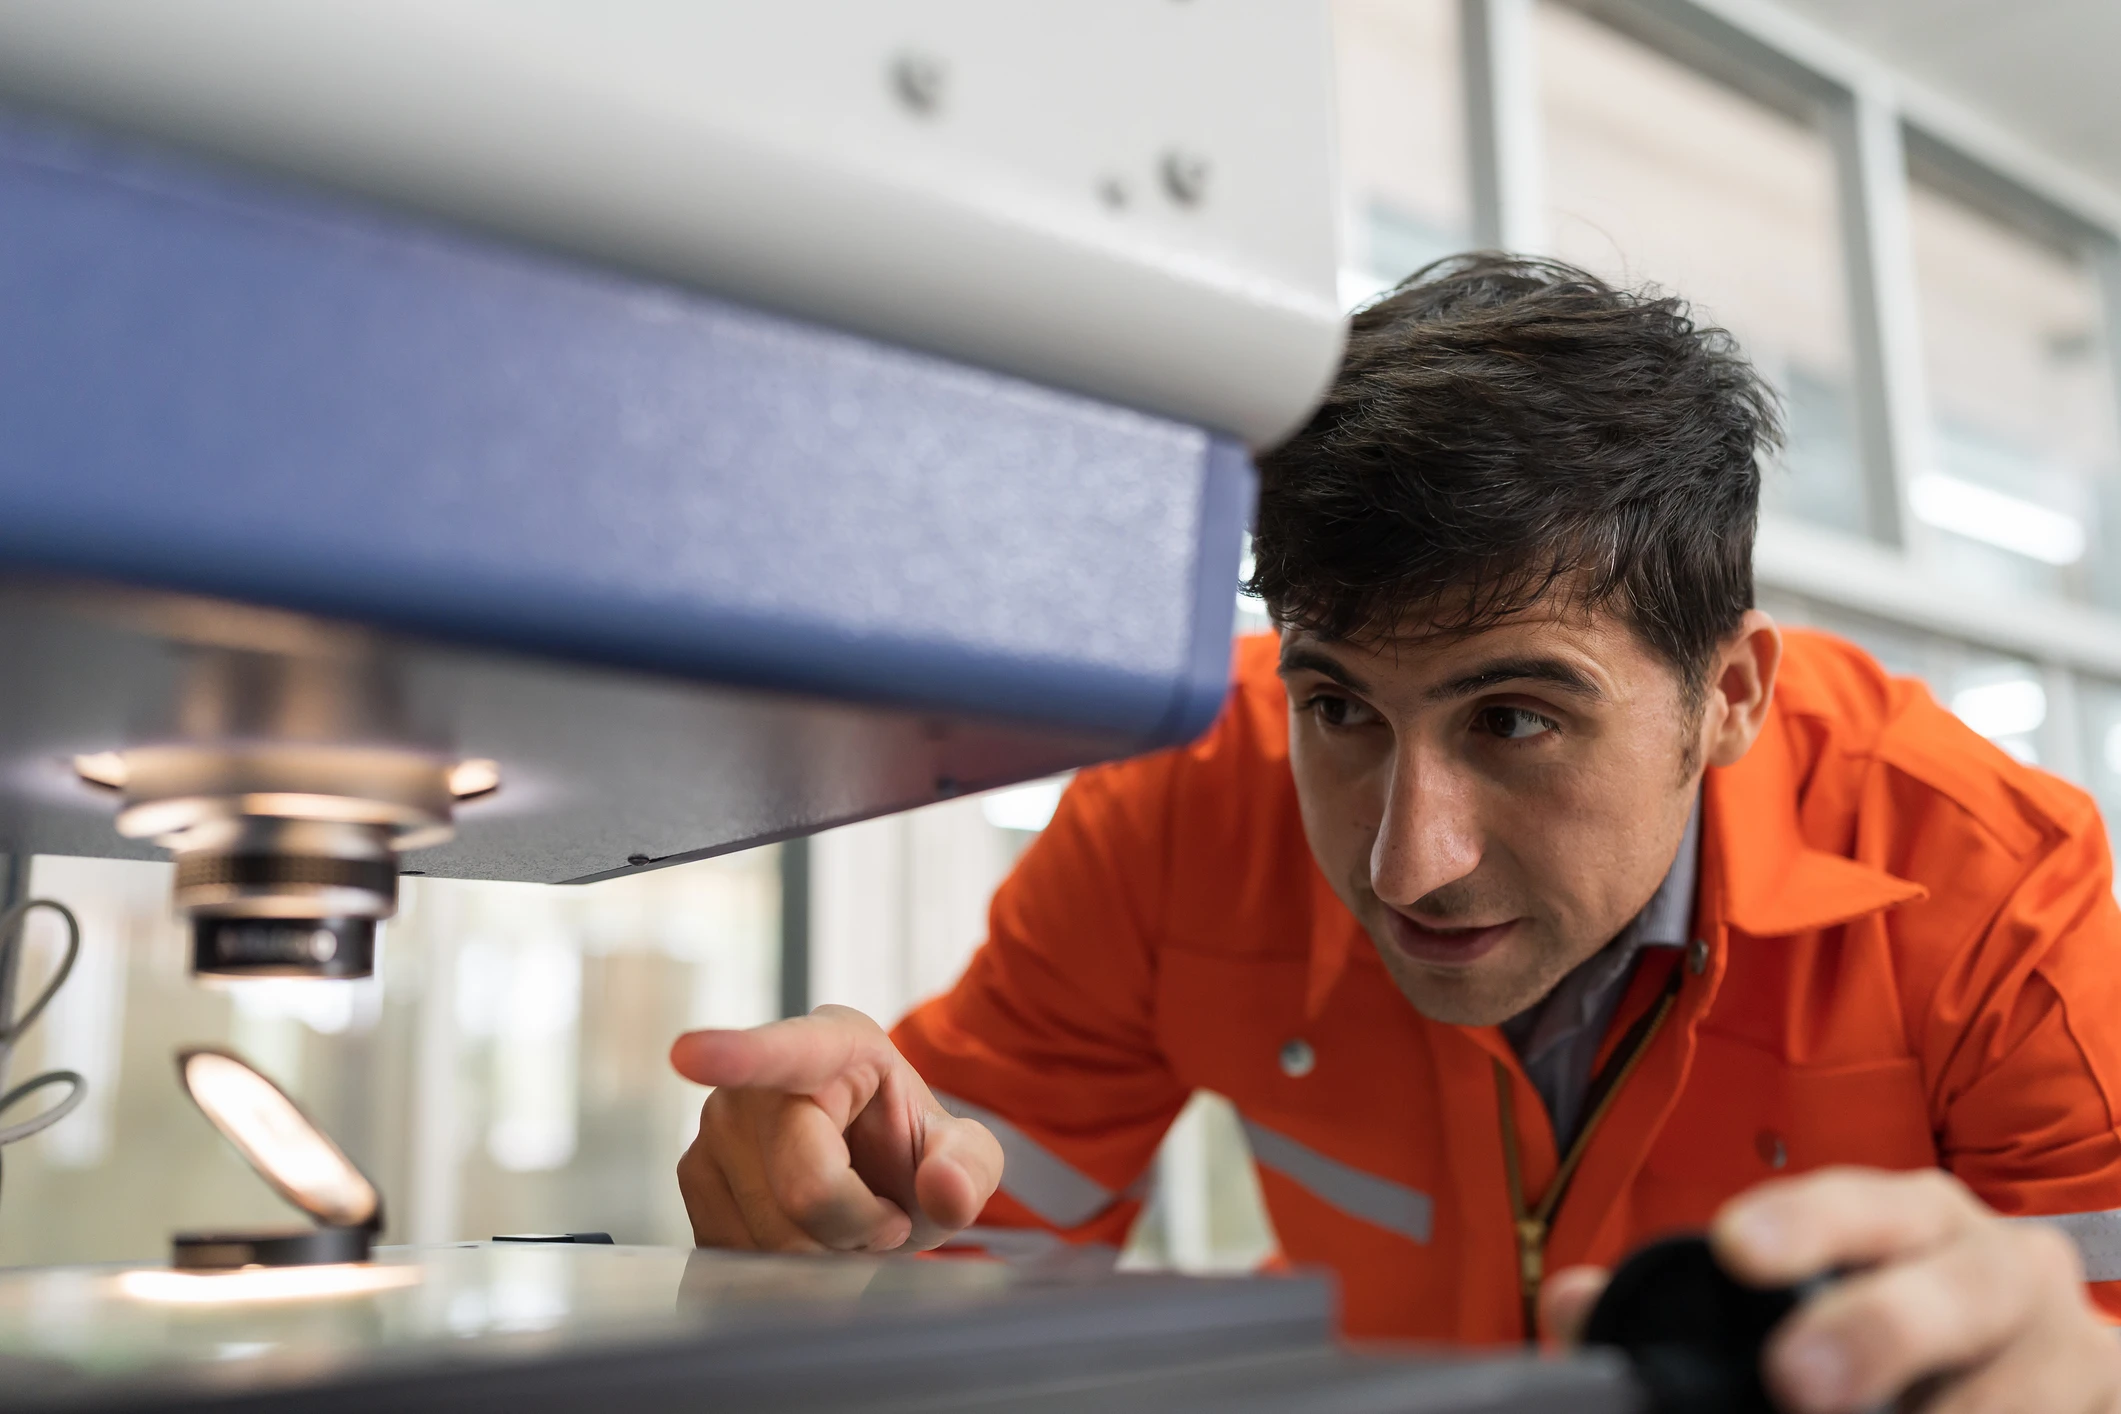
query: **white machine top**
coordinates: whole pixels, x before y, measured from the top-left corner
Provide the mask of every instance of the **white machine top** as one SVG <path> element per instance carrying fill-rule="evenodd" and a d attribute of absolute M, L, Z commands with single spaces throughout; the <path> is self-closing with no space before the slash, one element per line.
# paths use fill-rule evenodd
<path fill-rule="evenodd" d="M 1270 444 L 1293 429 L 1315 404 L 1339 357 L 1345 323 L 1337 302 L 1330 48 L 1324 0 L 1248 0 L 1241 4 L 1100 0 L 998 5 L 984 0 L 332 0 L 0 0 L 0 97 L 186 145 L 764 306 Z"/>

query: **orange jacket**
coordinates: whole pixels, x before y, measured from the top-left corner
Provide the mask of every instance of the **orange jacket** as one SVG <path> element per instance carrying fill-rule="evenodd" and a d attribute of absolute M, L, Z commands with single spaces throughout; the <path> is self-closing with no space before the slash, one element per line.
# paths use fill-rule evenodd
<path fill-rule="evenodd" d="M 1763 1179 L 1834 1163 L 1950 1169 L 2002 1214 L 2056 1216 L 2084 1249 L 2096 1297 L 2121 1313 L 2121 931 L 2104 828 L 2086 795 L 1979 740 L 1912 681 L 1893 678 L 1850 644 L 1792 631 L 1769 724 L 1740 764 L 1707 773 L 1695 949 L 1646 955 L 1606 1047 L 1675 985 L 1676 1001 L 1589 1135 L 1545 1241 L 1545 1266 L 1611 1262 L 1655 1234 L 1704 1225 L 1722 1201 Z M 1139 1207 L 1143 1175 L 1168 1124 L 1195 1087 L 1226 1095 L 1242 1115 L 1283 1254 L 1339 1273 L 1349 1334 L 1499 1343 L 1524 1338 L 1519 1246 L 1509 1191 L 1499 1080 L 1506 1076 L 1527 1200 L 1547 1191 L 1559 1162 L 1542 1105 L 1498 1030 L 1434 1024 L 1411 1009 L 1313 862 L 1298 819 L 1272 638 L 1240 642 L 1236 686 L 1219 723 L 1194 746 L 1084 772 L 992 904 L 991 935 L 955 988 L 902 1021 L 896 1043 L 948 1103 L 993 1124 L 1007 1156 L 1003 1184 L 981 1223 L 1118 1245 Z"/>

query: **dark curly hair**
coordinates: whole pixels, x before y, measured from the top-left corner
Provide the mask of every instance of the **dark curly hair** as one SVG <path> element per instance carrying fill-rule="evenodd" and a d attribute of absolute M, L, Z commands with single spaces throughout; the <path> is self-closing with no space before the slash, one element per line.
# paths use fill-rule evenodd
<path fill-rule="evenodd" d="M 1761 462 L 1781 441 L 1777 402 L 1725 331 L 1697 323 L 1685 302 L 1650 288 L 1626 291 L 1560 262 L 1481 252 L 1436 261 L 1354 316 L 1344 362 L 1324 401 L 1304 429 L 1263 458 L 1251 589 L 1278 620 L 1337 639 L 1391 636 L 1417 615 L 1428 633 L 1469 634 L 1491 626 L 1559 589 L 1584 609 L 1610 605 L 1676 670 L 1697 701 L 1715 648 L 1753 604 L 1752 562 Z"/>

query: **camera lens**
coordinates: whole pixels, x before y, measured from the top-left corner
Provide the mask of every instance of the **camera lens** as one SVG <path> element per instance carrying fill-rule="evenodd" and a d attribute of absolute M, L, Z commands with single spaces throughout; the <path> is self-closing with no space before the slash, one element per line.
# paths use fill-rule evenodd
<path fill-rule="evenodd" d="M 207 916 L 193 919 L 193 972 L 235 978 L 285 976 L 334 979 L 367 977 L 373 970 L 376 921 L 370 918 L 275 918 Z"/>
<path fill-rule="evenodd" d="M 375 921 L 395 912 L 398 870 L 387 831 L 375 826 L 243 816 L 204 823 L 190 832 L 175 857 L 174 902 L 192 920 L 194 972 L 227 977 L 297 976 L 319 978 L 359 978 L 372 972 Z"/>
<path fill-rule="evenodd" d="M 173 856 L 172 904 L 191 927 L 195 974 L 226 977 L 356 978 L 372 975 L 377 922 L 396 912 L 400 854 L 448 841 L 453 803 L 497 790 L 500 768 L 484 757 L 455 761 L 430 747 L 357 739 L 342 743 L 316 739 L 321 731 L 359 728 L 361 721 L 341 722 L 325 708 L 360 704 L 361 698 L 328 663 L 303 692 L 287 682 L 252 706 L 286 708 L 278 717 L 221 721 L 220 709 L 243 706 L 254 683 L 240 662 L 209 678 L 210 691 L 182 715 L 183 737 L 80 758 L 74 763 L 83 779 L 123 792 L 117 827 L 128 838 L 154 840 Z M 191 734 L 219 727 L 232 731 L 244 724 L 290 739 L 196 740 Z M 378 688 L 375 720 L 386 719 L 389 693 Z"/>

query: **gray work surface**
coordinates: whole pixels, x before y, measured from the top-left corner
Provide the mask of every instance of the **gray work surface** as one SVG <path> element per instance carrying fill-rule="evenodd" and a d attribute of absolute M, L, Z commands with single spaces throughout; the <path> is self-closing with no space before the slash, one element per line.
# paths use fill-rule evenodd
<path fill-rule="evenodd" d="M 26 1411 L 249 1409 L 309 1414 L 379 1408 L 407 1411 L 778 1410 L 1274 1410 L 1618 1414 L 1638 1408 L 1638 1392 L 1618 1356 L 1453 1358 L 1343 1352 L 1332 1342 L 1329 1287 L 1314 1277 L 1200 1279 L 1108 1272 L 1066 1257 L 1039 1265 L 975 1259 L 796 1257 L 581 1245 L 472 1244 L 383 1250 L 366 1268 L 265 1269 L 210 1275 L 114 1266 L 26 1269 L 0 1274 L 0 1409 Z M 272 1289 L 285 1282 L 350 1282 L 367 1290 L 303 1293 Z"/>

